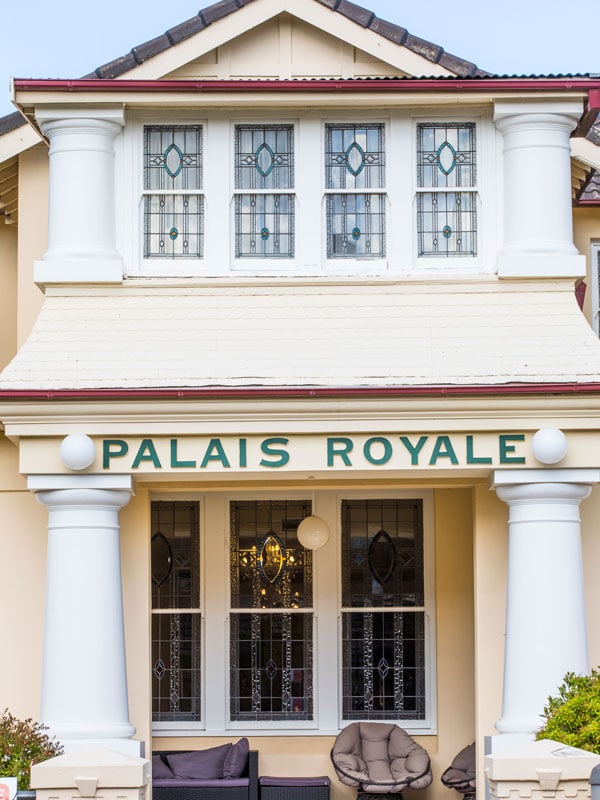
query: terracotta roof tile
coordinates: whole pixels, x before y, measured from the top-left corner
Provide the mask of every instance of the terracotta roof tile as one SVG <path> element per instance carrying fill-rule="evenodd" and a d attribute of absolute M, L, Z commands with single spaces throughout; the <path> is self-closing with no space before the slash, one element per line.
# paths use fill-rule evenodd
<path fill-rule="evenodd" d="M 206 27 L 206 24 L 202 18 L 198 15 L 169 29 L 166 34 L 173 45 L 185 40 Z"/>
<path fill-rule="evenodd" d="M 382 19 L 375 17 L 371 22 L 370 29 L 376 33 L 398 45 L 403 45 L 408 35 L 408 31 L 406 29 Z"/>
<path fill-rule="evenodd" d="M 3 135 L 27 123 L 19 111 L 17 111 L 0 118 L 0 135 Z"/>
<path fill-rule="evenodd" d="M 163 34 L 138 46 L 134 47 L 131 52 L 133 55 L 137 64 L 141 64 L 146 60 L 168 49 L 172 46 L 172 42 L 166 34 Z"/>
<path fill-rule="evenodd" d="M 340 0 L 337 6 L 334 7 L 334 10 L 350 19 L 363 27 L 370 27 L 371 24 L 375 17 L 375 14 L 371 11 L 346 0 Z"/>

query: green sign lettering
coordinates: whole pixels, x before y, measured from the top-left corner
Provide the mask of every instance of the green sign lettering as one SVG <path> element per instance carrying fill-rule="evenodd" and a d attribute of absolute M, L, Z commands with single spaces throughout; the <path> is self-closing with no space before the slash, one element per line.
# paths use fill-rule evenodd
<path fill-rule="evenodd" d="M 264 455 L 271 456 L 277 456 L 279 460 L 271 461 L 265 459 L 261 459 L 260 464 L 262 466 L 276 468 L 281 467 L 288 463 L 290 458 L 289 453 L 284 449 L 273 447 L 273 445 L 280 445 L 287 446 L 289 439 L 282 437 L 272 437 L 264 440 L 261 444 L 261 450 Z"/>

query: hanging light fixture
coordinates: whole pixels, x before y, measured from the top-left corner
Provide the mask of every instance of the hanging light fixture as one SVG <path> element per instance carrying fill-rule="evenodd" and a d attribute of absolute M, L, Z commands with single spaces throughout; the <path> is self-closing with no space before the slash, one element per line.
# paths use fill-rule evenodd
<path fill-rule="evenodd" d="M 328 542 L 330 534 L 330 528 L 326 521 L 315 515 L 310 515 L 302 520 L 297 529 L 297 537 L 299 542 L 305 549 L 316 550 L 322 547 Z M 312 509 L 315 509 L 315 493 L 313 490 L 312 503 Z"/>

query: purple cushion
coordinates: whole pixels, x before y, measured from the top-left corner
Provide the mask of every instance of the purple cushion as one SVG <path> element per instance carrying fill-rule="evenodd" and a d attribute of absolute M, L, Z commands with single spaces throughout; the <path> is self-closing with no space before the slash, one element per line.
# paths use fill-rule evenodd
<path fill-rule="evenodd" d="M 209 788 L 213 787 L 224 788 L 243 788 L 249 786 L 249 778 L 231 779 L 217 779 L 195 780 L 179 778 L 173 778 L 169 779 L 153 779 L 152 783 L 153 787 L 160 788 Z"/>
<path fill-rule="evenodd" d="M 160 755 L 152 755 L 152 778 L 165 779 L 173 778 L 173 772 L 165 762 L 161 759 Z"/>
<path fill-rule="evenodd" d="M 248 763 L 249 745 L 248 739 L 244 737 L 232 745 L 225 757 L 223 768 L 223 778 L 228 779 L 230 778 L 235 779 L 240 777 L 245 771 Z"/>
<path fill-rule="evenodd" d="M 305 777 L 280 777 L 262 776 L 259 781 L 261 786 L 276 787 L 300 787 L 329 786 L 331 781 L 328 776 Z"/>
<path fill-rule="evenodd" d="M 231 748 L 231 743 L 207 749 L 174 754 L 166 756 L 168 763 L 176 777 L 196 780 L 219 779 L 223 777 L 223 765 L 227 754 Z"/>

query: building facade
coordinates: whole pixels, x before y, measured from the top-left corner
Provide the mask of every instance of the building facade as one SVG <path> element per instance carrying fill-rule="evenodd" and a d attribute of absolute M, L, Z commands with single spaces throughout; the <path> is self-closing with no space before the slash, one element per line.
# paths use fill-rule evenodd
<path fill-rule="evenodd" d="M 475 740 L 479 750 L 528 740 L 540 725 L 544 702 L 569 670 L 585 672 L 600 660 L 597 517 L 600 510 L 600 350 L 589 291 L 582 312 L 575 291 L 581 280 L 595 286 L 589 257 L 600 231 L 595 207 L 573 209 L 573 192 L 599 167 L 598 146 L 587 136 L 600 108 L 600 81 L 584 77 L 510 79 L 493 76 L 344 0 L 226 0 L 80 80 L 14 80 L 19 120 L 5 119 L 0 138 L 0 261 L 3 286 L 0 468 L 3 510 L 4 634 L 15 656 L 0 665 L 1 702 L 17 714 L 41 717 L 69 747 L 97 742 L 126 753 L 205 746 L 249 735 L 265 774 L 327 773 L 332 740 L 353 720 L 395 720 L 429 750 L 436 779 L 462 747 Z M 436 780 L 427 795 L 442 798 L 448 791 Z"/>

